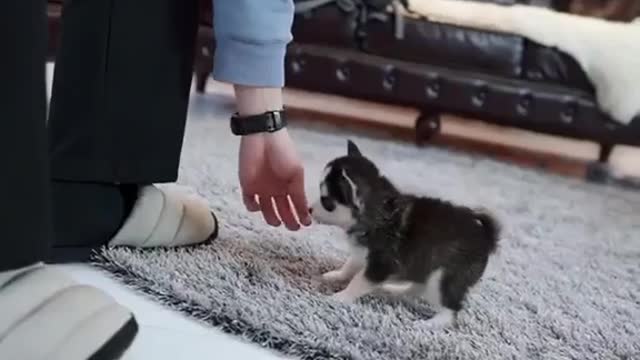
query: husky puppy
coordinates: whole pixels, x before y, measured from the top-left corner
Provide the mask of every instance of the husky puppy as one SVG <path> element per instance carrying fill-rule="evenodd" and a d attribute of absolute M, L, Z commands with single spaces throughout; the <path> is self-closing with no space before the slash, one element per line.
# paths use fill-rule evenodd
<path fill-rule="evenodd" d="M 437 314 L 428 322 L 429 326 L 444 327 L 455 324 L 456 315 L 462 308 L 466 293 L 483 275 L 490 256 L 496 250 L 500 230 L 498 222 L 486 212 L 456 205 L 437 199 L 401 193 L 358 148 L 352 141 L 348 141 L 347 155 L 333 160 L 325 167 L 320 186 L 321 197 L 310 207 L 311 215 L 318 223 L 337 226 L 345 230 L 351 250 L 350 256 L 341 268 L 322 274 L 326 281 L 350 281 L 343 291 L 334 294 L 333 298 L 343 302 L 351 302 L 376 290 L 396 295 L 411 295 L 424 297 L 434 308 Z"/>

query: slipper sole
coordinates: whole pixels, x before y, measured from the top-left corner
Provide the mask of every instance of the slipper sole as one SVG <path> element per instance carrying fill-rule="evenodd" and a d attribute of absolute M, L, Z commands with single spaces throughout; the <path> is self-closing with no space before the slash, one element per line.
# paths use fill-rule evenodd
<path fill-rule="evenodd" d="M 47 258 L 46 262 L 52 264 L 58 264 L 82 262 L 89 262 L 95 253 L 101 249 L 109 245 L 92 246 L 55 246 L 51 249 Z M 191 248 L 203 245 L 209 245 L 218 238 L 219 232 L 219 221 L 215 213 L 211 212 L 215 225 L 215 229 L 211 236 L 201 243 L 181 246 L 181 248 Z M 136 247 L 123 245 L 122 245 L 117 245 L 120 246 L 140 249 Z M 144 248 L 151 251 L 154 248 Z M 158 247 L 161 248 L 171 248 L 169 247 Z"/>
<path fill-rule="evenodd" d="M 130 346 L 138 333 L 138 324 L 133 314 L 105 293 L 93 287 L 76 283 L 63 272 L 50 267 L 36 266 L 22 271 L 3 282 L 0 287 L 0 338 L 0 358 L 14 359 L 55 360 L 112 359 L 120 358 Z M 30 340 L 30 346 L 25 346 L 25 338 Z"/>
<path fill-rule="evenodd" d="M 120 359 L 130 347 L 139 330 L 138 322 L 132 317 L 118 332 L 97 351 L 87 360 L 107 360 Z"/>

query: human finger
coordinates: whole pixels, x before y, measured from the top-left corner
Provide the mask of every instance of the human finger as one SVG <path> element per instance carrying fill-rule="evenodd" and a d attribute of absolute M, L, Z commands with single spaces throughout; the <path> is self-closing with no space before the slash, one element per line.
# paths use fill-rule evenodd
<path fill-rule="evenodd" d="M 303 225 L 307 226 L 311 225 L 311 217 L 309 213 L 309 208 L 305 190 L 304 187 L 304 171 L 301 167 L 300 170 L 296 172 L 289 186 L 288 192 L 297 214 L 300 221 Z"/>
<path fill-rule="evenodd" d="M 260 195 L 259 200 L 260 209 L 263 215 L 264 219 L 266 223 L 272 226 L 277 227 L 281 225 L 281 221 L 279 220 L 274 208 L 272 200 L 270 196 Z"/>
<path fill-rule="evenodd" d="M 251 212 L 256 212 L 261 210 L 260 206 L 256 199 L 256 196 L 252 194 L 251 195 L 247 194 L 243 194 L 243 201 L 245 206 L 247 210 Z"/>
<path fill-rule="evenodd" d="M 288 198 L 285 194 L 284 196 L 275 196 L 274 198 L 279 216 L 282 221 L 289 230 L 295 231 L 300 229 L 300 226 L 292 211 L 290 202 Z"/>

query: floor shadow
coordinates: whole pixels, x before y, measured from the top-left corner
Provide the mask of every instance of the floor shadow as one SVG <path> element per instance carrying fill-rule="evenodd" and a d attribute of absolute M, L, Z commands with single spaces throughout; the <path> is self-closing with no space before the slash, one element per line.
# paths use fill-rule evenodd
<path fill-rule="evenodd" d="M 286 244 L 255 240 L 236 242 L 229 240 L 223 244 L 217 243 L 215 251 L 224 252 L 224 256 L 231 256 L 235 258 L 235 263 L 239 264 L 238 275 L 254 286 L 267 285 L 271 286 L 274 282 L 274 276 L 291 287 L 314 296 L 319 295 L 328 296 L 345 288 L 348 282 L 327 282 L 320 277 L 325 272 L 339 268 L 345 259 L 339 257 L 308 253 L 306 248 L 286 245 Z M 417 298 L 407 298 L 395 297 L 377 292 L 359 300 L 359 304 L 379 312 L 388 311 L 388 307 L 402 307 L 412 317 L 419 319 L 427 319 L 433 316 L 433 312 L 428 304 L 424 300 Z"/>

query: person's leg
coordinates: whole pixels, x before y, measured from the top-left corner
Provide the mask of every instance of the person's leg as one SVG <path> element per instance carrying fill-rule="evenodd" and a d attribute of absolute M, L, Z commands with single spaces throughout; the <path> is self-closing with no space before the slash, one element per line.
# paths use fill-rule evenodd
<path fill-rule="evenodd" d="M 61 41 L 56 61 L 49 122 L 49 133 L 54 213 L 55 247 L 56 261 L 83 260 L 88 253 L 85 249 L 103 245 L 116 235 L 128 218 L 137 200 L 140 186 L 155 183 L 174 182 L 177 178 L 192 76 L 198 16 L 197 0 L 146 0 L 134 1 L 112 0 L 66 1 L 63 11 Z"/>
<path fill-rule="evenodd" d="M 67 1 L 63 9 L 60 47 L 57 53 L 49 121 L 50 149 L 53 179 L 74 182 L 119 183 L 135 183 L 174 182 L 177 177 L 192 76 L 198 15 L 197 0 L 141 0 L 135 1 L 113 0 L 93 0 L 89 1 Z"/>
<path fill-rule="evenodd" d="M 52 235 L 50 200 L 45 124 L 46 118 L 45 64 L 46 44 L 46 0 L 8 0 L 0 13 L 0 42 L 3 46 L 2 63 L 0 68 L 0 162 L 5 169 L 0 179 L 0 226 L 3 230 L 0 239 L 0 359 L 7 359 L 115 359 L 129 347 L 137 332 L 137 324 L 132 314 L 99 290 L 86 286 L 78 286 L 66 275 L 42 264 L 45 259 Z M 26 338 L 30 346 L 24 346 Z"/>
<path fill-rule="evenodd" d="M 29 266 L 44 260 L 48 249 L 51 235 L 51 222 L 50 199 L 46 152 L 46 135 L 45 128 L 46 112 L 45 57 L 46 33 L 45 2 L 41 0 L 10 0 L 0 12 L 0 42 L 3 46 L 2 61 L 0 68 L 0 162 L 4 169 L 0 178 L 0 225 L 2 229 L 0 240 L 0 271 L 4 271 Z"/>

